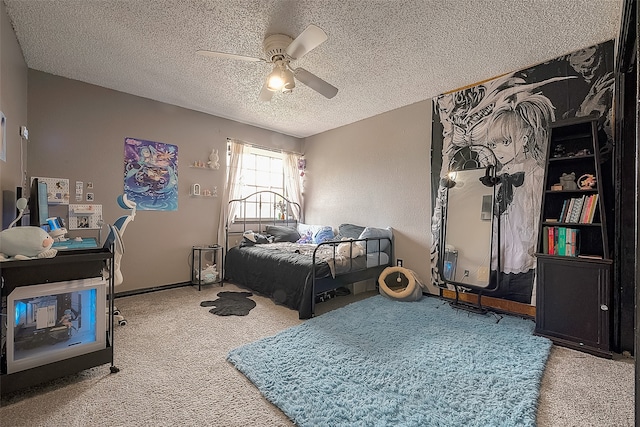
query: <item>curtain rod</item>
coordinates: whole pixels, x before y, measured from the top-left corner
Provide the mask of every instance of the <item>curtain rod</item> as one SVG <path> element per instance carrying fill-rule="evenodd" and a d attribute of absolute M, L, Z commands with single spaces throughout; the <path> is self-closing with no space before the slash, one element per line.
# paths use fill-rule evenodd
<path fill-rule="evenodd" d="M 233 138 L 227 138 L 227 141 L 235 140 L 245 145 L 255 148 L 268 151 L 280 153 L 287 153 L 294 154 L 302 156 L 305 154 L 293 151 L 289 151 L 281 149 L 259 145 L 258 144 L 246 142 L 247 141 L 236 140 Z"/>

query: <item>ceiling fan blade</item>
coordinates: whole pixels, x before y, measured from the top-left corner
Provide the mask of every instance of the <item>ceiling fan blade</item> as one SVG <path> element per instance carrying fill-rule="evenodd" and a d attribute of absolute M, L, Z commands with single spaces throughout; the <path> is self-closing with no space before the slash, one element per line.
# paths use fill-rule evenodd
<path fill-rule="evenodd" d="M 259 95 L 259 100 L 263 102 L 267 102 L 271 101 L 274 92 L 268 89 L 267 86 L 267 82 L 265 79 L 265 82 L 262 87 L 261 91 Z"/>
<path fill-rule="evenodd" d="M 287 55 L 294 59 L 297 59 L 302 57 L 309 52 L 314 49 L 327 40 L 327 35 L 323 30 L 315 25 L 310 24 L 303 32 L 290 43 L 286 50 Z"/>
<path fill-rule="evenodd" d="M 256 62 L 265 61 L 264 59 L 260 58 L 246 56 L 214 51 L 203 50 L 199 50 L 195 53 L 202 56 L 211 57 L 218 57 L 230 59 L 243 60 L 241 61 Z"/>
<path fill-rule="evenodd" d="M 337 94 L 338 90 L 337 88 L 320 78 L 302 68 L 296 68 L 294 71 L 294 76 L 302 83 L 329 99 L 333 98 Z"/>

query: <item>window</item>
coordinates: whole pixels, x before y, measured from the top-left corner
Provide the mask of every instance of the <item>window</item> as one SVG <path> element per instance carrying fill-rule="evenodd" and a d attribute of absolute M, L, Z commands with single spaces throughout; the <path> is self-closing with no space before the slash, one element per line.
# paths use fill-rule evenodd
<path fill-rule="evenodd" d="M 285 195 L 284 176 L 284 168 L 283 153 L 251 146 L 246 146 L 244 153 L 244 157 L 242 161 L 242 169 L 240 172 L 241 197 L 245 197 L 255 192 L 265 190 L 270 190 L 280 194 Z M 238 217 L 251 218 L 259 218 L 258 211 L 260 209 L 262 218 L 267 218 L 272 216 L 275 208 L 274 204 L 276 200 L 269 200 L 263 199 L 261 205 L 257 202 L 247 202 L 237 214 Z M 228 166 L 231 161 L 227 161 Z"/>

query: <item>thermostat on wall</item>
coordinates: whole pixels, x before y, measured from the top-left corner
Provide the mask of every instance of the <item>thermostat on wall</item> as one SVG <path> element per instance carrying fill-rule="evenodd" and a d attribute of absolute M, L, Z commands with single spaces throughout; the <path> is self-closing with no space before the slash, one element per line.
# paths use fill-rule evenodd
<path fill-rule="evenodd" d="M 20 136 L 24 138 L 26 140 L 28 140 L 28 129 L 25 127 L 27 126 L 21 126 L 20 129 Z"/>

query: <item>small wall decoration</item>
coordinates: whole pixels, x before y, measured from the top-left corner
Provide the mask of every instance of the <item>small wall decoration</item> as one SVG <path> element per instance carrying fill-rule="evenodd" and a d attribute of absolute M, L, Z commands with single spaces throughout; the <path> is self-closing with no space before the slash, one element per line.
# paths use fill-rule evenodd
<path fill-rule="evenodd" d="M 78 202 L 82 202 L 84 184 L 82 181 L 76 181 L 75 201 Z"/>
<path fill-rule="evenodd" d="M 174 145 L 126 137 L 124 151 L 124 190 L 129 200 L 136 202 L 138 210 L 174 211 L 178 209 L 178 147 Z"/>
<path fill-rule="evenodd" d="M 219 156 L 218 151 L 217 149 L 213 149 L 210 154 L 209 156 L 209 160 L 207 164 L 210 169 L 213 169 L 218 170 L 220 166 L 219 161 Z"/>
<path fill-rule="evenodd" d="M 300 176 L 303 177 L 304 177 L 306 169 L 306 159 L 303 157 L 302 157 L 298 159 L 298 169 L 300 172 Z"/>

